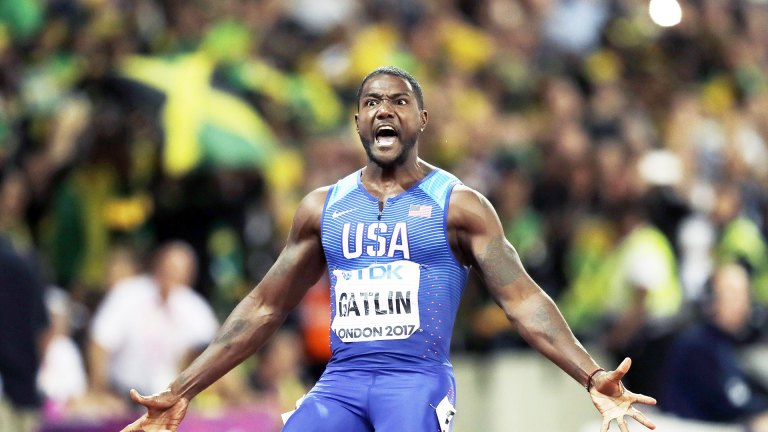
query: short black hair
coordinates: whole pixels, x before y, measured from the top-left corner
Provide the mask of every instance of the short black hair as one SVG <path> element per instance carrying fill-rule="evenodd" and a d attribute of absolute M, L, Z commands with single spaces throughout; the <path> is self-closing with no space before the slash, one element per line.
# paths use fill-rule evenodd
<path fill-rule="evenodd" d="M 423 94 L 421 86 L 416 79 L 411 74 L 404 70 L 394 66 L 385 66 L 376 69 L 364 77 L 357 92 L 357 99 L 358 107 L 362 94 L 362 90 L 366 83 L 372 78 L 379 75 L 390 75 L 398 77 L 408 82 L 412 88 L 416 96 L 418 107 L 422 111 L 424 107 Z"/>

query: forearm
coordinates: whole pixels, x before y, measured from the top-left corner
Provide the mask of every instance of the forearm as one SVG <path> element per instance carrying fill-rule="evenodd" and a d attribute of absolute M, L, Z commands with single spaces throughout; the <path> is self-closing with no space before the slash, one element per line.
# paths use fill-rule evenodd
<path fill-rule="evenodd" d="M 600 367 L 576 338 L 552 299 L 542 291 L 528 296 L 511 310 L 504 309 L 510 321 L 517 326 L 522 337 L 534 348 L 558 366 L 582 385 L 586 384 L 590 374 Z"/>
<path fill-rule="evenodd" d="M 91 390 L 98 392 L 105 392 L 110 390 L 109 385 L 108 370 L 109 354 L 96 341 L 91 340 L 88 345 L 88 352 L 89 374 Z"/>
<path fill-rule="evenodd" d="M 171 391 L 176 395 L 183 397 L 189 400 L 220 378 L 237 365 L 257 351 L 281 325 L 287 315 L 286 311 L 266 305 L 255 293 L 250 293 L 233 311 L 223 324 L 213 340 L 200 356 L 195 359 L 177 378 L 170 386 Z"/>
<path fill-rule="evenodd" d="M 289 239 L 289 243 L 265 277 L 235 308 L 221 327 L 211 343 L 200 356 L 187 367 L 171 385 L 171 391 L 176 395 L 190 399 L 224 375 L 238 364 L 261 348 L 283 322 L 288 314 L 301 300 L 306 292 L 319 278 L 325 268 L 325 263 L 318 240 L 313 236 L 302 242 Z"/>
<path fill-rule="evenodd" d="M 606 338 L 607 346 L 612 349 L 619 350 L 625 347 L 627 343 L 636 337 L 646 323 L 647 319 L 647 314 L 645 306 L 645 300 L 647 295 L 647 291 L 642 289 L 635 289 L 632 303 L 630 307 L 624 310 L 609 330 Z"/>
<path fill-rule="evenodd" d="M 519 330 L 528 343 L 552 361 L 581 384 L 585 384 L 590 374 L 599 367 L 575 337 L 558 309 L 552 300 L 526 273 L 516 251 L 508 242 L 504 235 L 500 233 L 488 242 L 483 253 L 476 254 L 481 271 L 493 297 L 502 308 L 508 318 Z"/>

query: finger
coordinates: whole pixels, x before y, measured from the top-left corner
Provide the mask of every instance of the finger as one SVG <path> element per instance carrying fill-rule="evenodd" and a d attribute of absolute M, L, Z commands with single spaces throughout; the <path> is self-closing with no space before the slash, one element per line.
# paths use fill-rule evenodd
<path fill-rule="evenodd" d="M 626 422 L 623 416 L 621 416 L 617 418 L 617 423 L 621 432 L 629 432 Z"/>
<path fill-rule="evenodd" d="M 174 401 L 169 401 L 165 394 L 161 393 L 153 394 L 148 396 L 144 396 L 138 393 L 139 392 L 132 388 L 130 393 L 132 400 L 141 405 L 149 409 L 165 409 L 173 405 Z"/>
<path fill-rule="evenodd" d="M 621 380 L 628 371 L 630 369 L 632 361 L 629 357 L 626 357 L 615 370 L 611 372 L 611 379 L 617 381 Z"/>
<path fill-rule="evenodd" d="M 142 423 L 146 416 L 142 416 L 142 417 L 132 423 L 121 430 L 120 432 L 130 432 L 141 431 Z"/>
<path fill-rule="evenodd" d="M 131 388 L 130 392 L 130 396 L 133 401 L 140 404 L 144 405 L 145 400 L 146 402 L 146 397 L 143 396 L 139 394 L 137 390 Z"/>
<path fill-rule="evenodd" d="M 649 405 L 656 405 L 657 402 L 655 398 L 641 394 L 638 394 L 632 393 L 633 403 L 639 403 Z"/>
<path fill-rule="evenodd" d="M 602 423 L 601 426 L 601 432 L 608 432 L 610 425 L 610 419 L 606 418 L 604 418 Z"/>
<path fill-rule="evenodd" d="M 630 416 L 643 425 L 648 428 L 654 430 L 656 426 L 653 421 L 652 421 L 640 411 L 636 409 L 632 408 L 629 413 Z"/>

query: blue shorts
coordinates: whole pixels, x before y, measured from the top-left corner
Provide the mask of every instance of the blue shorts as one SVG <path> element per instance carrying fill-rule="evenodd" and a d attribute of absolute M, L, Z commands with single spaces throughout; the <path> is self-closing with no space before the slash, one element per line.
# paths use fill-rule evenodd
<path fill-rule="evenodd" d="M 432 368 L 349 370 L 332 369 L 326 371 L 285 424 L 282 432 L 438 432 L 451 430 L 455 401 L 455 379 L 451 368 L 443 365 Z"/>

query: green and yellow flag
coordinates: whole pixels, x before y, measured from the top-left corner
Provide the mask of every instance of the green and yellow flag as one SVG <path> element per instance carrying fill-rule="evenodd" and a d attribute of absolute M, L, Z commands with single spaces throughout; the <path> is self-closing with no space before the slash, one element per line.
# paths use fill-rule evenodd
<path fill-rule="evenodd" d="M 272 131 L 255 109 L 239 97 L 211 86 L 211 79 L 216 63 L 202 51 L 169 59 L 154 57 L 132 56 L 125 59 L 121 66 L 121 72 L 125 77 L 150 87 L 164 94 L 166 98 L 161 111 L 161 122 L 165 135 L 164 149 L 162 155 L 164 169 L 171 175 L 182 175 L 195 168 L 208 166 L 223 167 L 264 167 L 277 151 L 277 141 Z"/>

